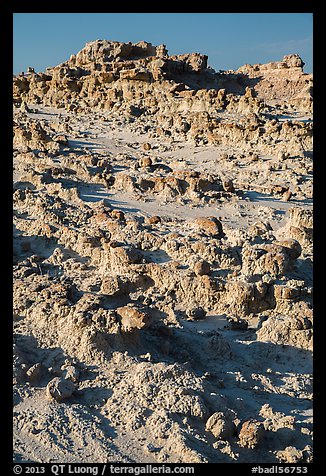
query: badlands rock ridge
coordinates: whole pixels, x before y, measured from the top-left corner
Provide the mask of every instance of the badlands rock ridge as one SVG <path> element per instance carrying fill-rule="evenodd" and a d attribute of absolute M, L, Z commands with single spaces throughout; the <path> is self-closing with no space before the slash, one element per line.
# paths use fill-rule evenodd
<path fill-rule="evenodd" d="M 312 308 L 312 148 L 312 76 L 303 72 L 304 63 L 298 55 L 286 55 L 280 62 L 244 66 L 235 71 L 213 71 L 206 56 L 198 53 L 170 56 L 164 44 L 156 47 L 144 41 L 135 44 L 101 40 L 91 42 L 64 63 L 37 74 L 32 68 L 13 78 L 14 118 L 14 424 L 16 461 L 107 462 L 308 462 L 312 460 L 311 394 Z"/>
<path fill-rule="evenodd" d="M 261 65 L 246 65 L 235 72 L 216 72 L 207 66 L 207 56 L 196 53 L 169 57 L 164 45 L 157 47 L 145 42 L 135 44 L 104 41 L 96 41 L 87 44 L 77 55 L 72 55 L 68 61 L 43 73 L 30 72 L 29 76 L 16 77 L 14 81 L 14 101 L 18 106 L 23 101 L 57 107 L 64 107 L 70 111 L 109 110 L 123 112 L 132 117 L 149 116 L 157 122 L 156 131 L 159 136 L 175 134 L 197 141 L 206 141 L 217 144 L 243 143 L 249 150 L 251 141 L 272 152 L 280 146 L 293 153 L 308 149 L 311 145 L 311 125 L 298 123 L 275 123 L 275 118 L 257 117 L 264 109 L 266 100 L 276 101 L 287 108 L 293 106 L 312 112 L 312 75 L 303 73 L 303 62 L 298 55 L 286 55 L 282 61 Z M 217 115 L 217 111 L 250 115 L 244 125 L 231 119 L 225 120 Z"/>

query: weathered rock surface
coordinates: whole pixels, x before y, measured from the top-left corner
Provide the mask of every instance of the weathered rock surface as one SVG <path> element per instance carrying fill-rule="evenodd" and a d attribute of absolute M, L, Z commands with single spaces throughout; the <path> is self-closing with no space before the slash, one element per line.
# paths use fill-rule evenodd
<path fill-rule="evenodd" d="M 196 53 L 170 57 L 163 44 L 157 47 L 145 42 L 134 44 L 99 40 L 89 43 L 76 55 L 72 55 L 69 60 L 53 68 L 48 68 L 46 74 L 32 72 L 25 76 L 14 77 L 14 104 L 36 103 L 57 107 L 64 107 L 71 111 L 110 110 L 136 117 L 150 116 L 157 124 L 157 134 L 189 138 L 197 142 L 204 141 L 229 144 L 235 142 L 247 143 L 251 141 L 260 142 L 267 134 L 270 139 L 263 144 L 267 151 L 268 144 L 276 149 L 281 140 L 300 141 L 287 147 L 297 151 L 311 148 L 311 124 L 271 121 L 260 116 L 262 111 L 277 102 L 290 101 L 292 106 L 311 112 L 312 104 L 312 75 L 303 73 L 303 62 L 298 55 L 288 55 L 279 62 L 262 65 L 247 65 L 234 72 L 214 72 L 207 64 L 207 56 Z M 254 119 L 241 126 L 230 120 L 221 120 L 215 113 L 219 110 L 234 113 L 253 115 Z M 232 185 L 226 185 L 229 190 L 233 190 Z"/>
<path fill-rule="evenodd" d="M 264 434 L 264 429 L 262 423 L 254 420 L 250 420 L 243 423 L 240 430 L 239 435 L 239 442 L 240 446 L 247 447 L 252 449 L 256 448 L 257 445 L 261 443 L 262 438 Z"/>
<path fill-rule="evenodd" d="M 57 401 L 57 402 L 61 402 L 71 397 L 75 389 L 75 387 L 72 381 L 68 379 L 65 379 L 58 377 L 53 378 L 48 384 L 46 388 L 46 394 L 49 399 L 53 399 Z"/>
<path fill-rule="evenodd" d="M 142 42 L 132 44 L 97 39 L 62 64 L 37 73 L 31 67 L 26 75 L 14 76 L 14 184 L 13 188 L 14 226 L 14 426 L 16 461 L 61 461 L 78 462 L 154 462 L 165 463 L 230 462 L 308 462 L 312 461 L 311 382 L 311 355 L 313 339 L 312 100 L 312 77 L 303 72 L 303 61 L 296 55 L 287 55 L 281 62 L 245 66 L 236 71 L 213 71 L 206 56 L 198 53 L 170 56 L 165 46 Z"/>
<path fill-rule="evenodd" d="M 212 415 L 208 419 L 205 426 L 206 430 L 211 432 L 216 438 L 224 440 L 229 440 L 235 434 L 236 428 L 232 420 L 226 416 L 223 412 L 217 412 Z"/>

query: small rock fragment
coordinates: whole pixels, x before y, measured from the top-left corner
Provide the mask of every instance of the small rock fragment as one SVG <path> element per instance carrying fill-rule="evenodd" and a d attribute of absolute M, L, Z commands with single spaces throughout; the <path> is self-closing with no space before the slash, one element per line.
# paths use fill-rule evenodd
<path fill-rule="evenodd" d="M 239 445 L 243 447 L 247 447 L 252 449 L 256 447 L 261 441 L 262 437 L 264 434 L 264 430 L 263 423 L 256 420 L 246 420 L 242 425 L 239 435 Z"/>
<path fill-rule="evenodd" d="M 147 451 L 152 452 L 156 452 L 160 451 L 160 448 L 155 447 L 155 446 L 150 443 L 148 445 L 147 443 L 146 449 L 147 447 Z"/>
<path fill-rule="evenodd" d="M 224 235 L 223 231 L 222 224 L 216 217 L 210 216 L 208 217 L 200 217 L 196 219 L 194 223 L 200 230 L 206 234 L 211 235 L 215 235 L 219 238 L 223 237 Z"/>
<path fill-rule="evenodd" d="M 272 190 L 273 194 L 281 194 L 283 195 L 289 191 L 289 187 L 280 185 L 275 185 Z"/>
<path fill-rule="evenodd" d="M 153 225 L 151 224 L 156 224 L 161 222 L 161 218 L 159 216 L 155 215 L 150 217 L 146 220 L 147 223 Z"/>
<path fill-rule="evenodd" d="M 224 440 L 228 440 L 235 434 L 236 428 L 234 422 L 229 418 L 222 412 L 216 412 L 210 416 L 206 423 L 205 427 L 206 431 L 210 431 L 216 438 Z"/>
<path fill-rule="evenodd" d="M 121 319 L 121 323 L 123 331 L 129 331 L 135 329 L 141 329 L 147 326 L 149 321 L 149 317 L 148 314 L 140 310 L 133 306 L 125 306 L 119 308 L 116 310 Z"/>
<path fill-rule="evenodd" d="M 292 192 L 289 190 L 283 194 L 283 200 L 288 202 L 292 196 Z"/>
<path fill-rule="evenodd" d="M 140 167 L 150 167 L 152 164 L 152 159 L 149 157 L 142 157 L 139 161 L 138 163 Z"/>
<path fill-rule="evenodd" d="M 41 376 L 42 370 L 42 365 L 41 363 L 37 363 L 33 365 L 26 371 L 26 375 L 30 381 L 34 381 L 38 380 Z"/>
<path fill-rule="evenodd" d="M 259 158 L 257 154 L 253 153 L 251 155 L 250 153 L 250 158 L 252 162 L 255 162 L 259 160 Z"/>
<path fill-rule="evenodd" d="M 23 100 L 20 107 L 21 111 L 23 111 L 27 113 L 31 112 L 31 111 L 26 102 L 26 101 Z"/>
<path fill-rule="evenodd" d="M 189 320 L 199 320 L 204 319 L 206 315 L 206 311 L 201 307 L 196 307 L 198 308 L 193 308 L 186 311 L 187 316 Z"/>
<path fill-rule="evenodd" d="M 77 382 L 79 377 L 79 373 L 78 369 L 74 366 L 72 365 L 70 365 L 66 367 L 65 368 L 63 371 L 63 375 L 66 380 L 70 380 L 73 382 Z"/>
<path fill-rule="evenodd" d="M 74 383 L 70 380 L 59 377 L 54 377 L 48 384 L 46 388 L 46 394 L 47 398 L 56 400 L 57 402 L 61 402 L 66 399 L 70 398 L 73 393 L 75 389 Z"/>
<path fill-rule="evenodd" d="M 278 245 L 284 247 L 285 251 L 289 256 L 292 259 L 296 259 L 301 255 L 302 249 L 300 243 L 296 240 L 292 238 L 288 238 L 274 242 Z"/>
<path fill-rule="evenodd" d="M 110 213 L 110 215 L 111 217 L 120 221 L 125 221 L 125 216 L 123 212 L 119 210 L 112 210 Z"/>
<path fill-rule="evenodd" d="M 204 260 L 198 260 L 194 265 L 193 269 L 196 275 L 203 276 L 201 275 L 206 275 L 210 273 L 210 266 L 208 262 Z"/>
<path fill-rule="evenodd" d="M 223 181 L 223 187 L 224 191 L 232 193 L 236 192 L 235 191 L 234 185 L 231 179 L 227 179 Z"/>

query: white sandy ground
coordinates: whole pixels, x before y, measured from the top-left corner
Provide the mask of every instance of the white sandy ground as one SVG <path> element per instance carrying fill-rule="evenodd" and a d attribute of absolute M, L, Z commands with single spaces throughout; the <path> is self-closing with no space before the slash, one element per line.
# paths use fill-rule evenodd
<path fill-rule="evenodd" d="M 241 199 L 232 201 L 226 200 L 224 205 L 207 204 L 203 206 L 178 203 L 167 203 L 159 199 L 136 200 L 127 193 L 109 193 L 102 185 L 86 184 L 82 186 L 78 185 L 81 198 L 86 201 L 95 201 L 108 198 L 112 205 L 127 213 L 148 216 L 156 214 L 186 219 L 192 219 L 198 216 L 206 216 L 210 215 L 218 217 L 227 225 L 233 228 L 241 228 L 246 227 L 259 219 L 267 219 L 273 222 L 273 230 L 282 226 L 286 211 L 291 207 L 296 206 L 312 208 L 312 200 L 297 200 L 293 198 L 288 202 L 265 193 L 258 191 L 262 186 L 252 184 L 256 190 L 244 190 Z M 124 125 L 119 128 L 113 127 L 110 122 L 92 120 L 91 126 L 88 119 L 84 117 L 75 124 L 80 137 L 69 137 L 69 148 L 78 150 L 83 149 L 88 150 L 112 157 L 119 153 L 125 153 L 137 157 L 141 156 L 141 145 L 148 141 L 152 143 L 152 150 L 158 159 L 176 170 L 185 168 L 201 172 L 225 174 L 225 164 L 221 165 L 216 159 L 223 153 L 235 154 L 240 151 L 222 146 L 207 145 L 198 147 L 185 142 L 170 143 L 159 140 L 151 140 L 147 135 L 134 132 Z M 47 107 L 37 107 L 39 113 L 30 113 L 29 117 L 57 123 L 59 112 L 63 118 L 68 114 L 64 111 Z M 236 187 L 238 182 L 243 186 L 243 169 L 242 174 L 231 176 L 235 172 L 228 173 L 227 177 L 233 179 Z M 272 161 L 273 157 L 263 157 L 265 163 Z M 19 180 L 19 175 L 14 173 L 14 180 Z M 273 175 L 283 175 L 281 170 Z M 74 127 L 73 120 L 70 125 Z"/>
<path fill-rule="evenodd" d="M 298 447 L 303 446 L 303 442 L 312 425 L 311 385 L 312 363 L 310 352 L 287 346 L 277 346 L 269 343 L 257 342 L 254 330 L 255 322 L 245 331 L 227 329 L 225 316 L 207 315 L 204 320 L 196 322 L 183 321 L 175 331 L 176 344 L 198 353 L 198 371 L 215 372 L 224 385 L 217 392 L 238 403 L 239 408 L 246 406 L 255 414 L 262 405 L 268 403 L 274 411 L 295 416 L 297 427 L 295 435 L 280 434 L 280 448 L 293 444 Z M 139 431 L 128 431 L 122 426 L 113 427 L 105 417 L 105 402 L 110 394 L 112 386 L 111 372 L 117 372 L 114 362 L 110 362 L 106 370 L 97 365 L 83 372 L 82 378 L 84 394 L 73 398 L 69 405 L 59 405 L 45 400 L 43 382 L 16 398 L 14 412 L 18 417 L 14 425 L 15 461 L 90 462 L 112 461 L 119 462 L 157 462 L 155 451 L 147 449 L 148 436 Z M 275 230 L 284 225 L 285 211 L 294 205 L 312 208 L 312 200 L 287 202 L 254 190 L 244 191 L 242 198 L 220 205 L 193 206 L 189 204 L 161 202 L 153 198 L 148 201 L 138 200 L 126 193 L 111 193 L 102 186 L 85 183 L 79 187 L 79 197 L 86 201 L 95 201 L 107 198 L 112 205 L 128 214 L 146 216 L 155 215 L 175 217 L 182 221 L 210 215 L 220 217 L 226 228 L 246 228 L 259 219 L 267 219 Z M 152 153 L 157 154 L 165 164 L 219 173 L 216 157 L 223 152 L 223 148 L 209 145 L 198 147 L 183 142 L 165 143 L 131 131 L 124 126 L 120 129 L 112 128 L 110 122 L 96 121 L 90 126 L 85 116 L 81 121 L 76 118 L 69 123 L 80 133 L 80 137 L 69 137 L 69 147 L 79 149 L 91 149 L 113 157 L 118 153 L 138 154 L 143 142 L 152 142 Z M 221 366 L 216 369 L 216 361 L 209 361 L 200 353 L 202 336 L 211 331 L 219 331 L 232 348 L 232 359 L 221 359 Z M 36 361 L 47 356 L 50 363 L 55 357 L 55 353 L 60 354 L 60 349 L 41 349 L 31 342 L 31 348 Z M 59 110 L 38 107 L 39 113 L 28 116 L 56 122 Z M 136 362 L 146 361 L 147 346 L 156 361 L 150 343 L 144 342 L 142 355 L 133 355 Z M 259 452 L 248 452 L 247 461 L 259 462 Z M 228 455 L 221 456 L 219 461 L 232 461 Z M 27 430 L 35 419 L 34 431 Z M 19 176 L 14 172 L 14 179 L 19 181 Z M 200 448 L 206 444 L 197 442 Z M 121 371 L 129 372 L 127 367 Z M 60 110 L 62 116 L 67 114 Z M 237 177 L 233 177 L 236 185 Z"/>

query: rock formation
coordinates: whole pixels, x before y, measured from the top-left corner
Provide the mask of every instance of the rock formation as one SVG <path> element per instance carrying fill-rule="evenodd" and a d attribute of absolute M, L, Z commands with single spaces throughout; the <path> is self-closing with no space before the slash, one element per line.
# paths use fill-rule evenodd
<path fill-rule="evenodd" d="M 236 71 L 213 71 L 206 55 L 197 53 L 169 56 L 165 45 L 154 46 L 148 42 L 129 43 L 95 40 L 60 65 L 14 77 L 14 196 L 14 425 L 16 461 L 115 462 L 311 462 L 311 357 L 313 332 L 312 267 L 312 76 L 303 73 L 303 62 L 298 55 L 286 55 L 282 61 L 263 65 L 246 65 Z"/>

